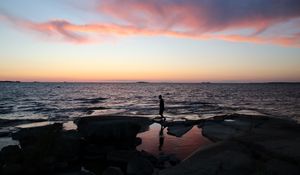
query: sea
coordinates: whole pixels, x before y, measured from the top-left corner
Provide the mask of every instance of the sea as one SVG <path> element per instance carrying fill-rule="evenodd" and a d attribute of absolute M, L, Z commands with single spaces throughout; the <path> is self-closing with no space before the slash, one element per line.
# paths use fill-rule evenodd
<path fill-rule="evenodd" d="M 158 116 L 159 101 L 158 96 L 162 95 L 165 102 L 165 116 L 170 118 L 179 119 L 196 119 L 207 118 L 219 115 L 231 114 L 236 113 L 254 115 L 265 115 L 296 120 L 300 123 L 300 84 L 296 83 L 243 83 L 239 84 L 227 83 L 147 83 L 42 83 L 37 82 L 31 83 L 20 83 L 4 82 L 0 84 L 0 119 L 46 119 L 50 121 L 69 121 L 79 117 L 98 115 L 120 115 L 133 116 L 154 117 Z"/>

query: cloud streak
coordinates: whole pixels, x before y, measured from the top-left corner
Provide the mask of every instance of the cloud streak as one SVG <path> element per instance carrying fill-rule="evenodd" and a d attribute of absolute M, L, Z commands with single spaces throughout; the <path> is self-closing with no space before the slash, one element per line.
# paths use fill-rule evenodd
<path fill-rule="evenodd" d="M 300 1 L 296 0 L 226 0 L 150 0 L 110 0 L 101 2 L 98 8 L 99 13 L 105 13 L 116 17 L 133 24 L 147 27 L 154 26 L 169 28 L 183 27 L 184 29 L 200 32 L 211 32 L 234 28 L 255 28 L 258 32 L 266 29 L 275 23 L 279 23 L 300 16 Z"/>
<path fill-rule="evenodd" d="M 97 1 L 97 5 L 94 12 L 100 15 L 104 15 L 110 18 L 114 18 L 115 23 L 105 23 L 101 22 L 82 24 L 75 24 L 70 21 L 58 19 L 44 22 L 36 22 L 20 18 L 13 17 L 10 15 L 1 15 L 0 19 L 8 21 L 20 27 L 32 30 L 53 37 L 77 43 L 83 43 L 96 42 L 101 40 L 102 36 L 122 37 L 131 36 L 161 36 L 196 39 L 216 39 L 237 42 L 266 43 L 300 47 L 300 30 L 290 29 L 289 26 L 279 32 L 272 34 L 270 30 L 289 21 L 294 21 L 294 23 L 299 23 L 300 13 L 300 0 L 242 0 L 238 1 L 234 0 L 145 0 L 108 0 L 106 1 Z M 247 30 L 247 32 L 242 32 L 242 30 Z M 97 40 L 90 38 L 98 38 Z"/>

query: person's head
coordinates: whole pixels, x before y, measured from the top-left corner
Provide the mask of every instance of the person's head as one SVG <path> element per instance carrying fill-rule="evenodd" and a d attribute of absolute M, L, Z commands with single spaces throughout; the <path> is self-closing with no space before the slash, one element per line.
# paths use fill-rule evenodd
<path fill-rule="evenodd" d="M 162 99 L 162 95 L 159 95 L 159 99 Z"/>

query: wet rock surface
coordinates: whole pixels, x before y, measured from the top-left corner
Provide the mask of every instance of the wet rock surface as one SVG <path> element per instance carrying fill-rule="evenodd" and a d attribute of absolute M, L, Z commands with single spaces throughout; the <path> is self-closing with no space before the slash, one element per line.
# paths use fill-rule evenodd
<path fill-rule="evenodd" d="M 137 133 L 146 130 L 152 122 L 146 118 L 124 117 L 102 116 L 100 117 L 87 117 L 76 120 L 78 130 L 63 130 L 62 123 L 47 123 L 40 126 L 31 125 L 14 130 L 14 132 L 5 132 L 5 136 L 9 134 L 15 140 L 19 141 L 19 145 L 12 145 L 4 147 L 0 152 L 0 174 L 6 175 L 11 174 L 103 174 L 126 174 L 128 167 L 131 173 L 139 173 L 139 168 L 147 165 L 146 172 L 153 172 L 152 157 L 144 152 L 140 152 L 135 149 L 136 145 L 141 143 L 140 139 L 136 137 Z M 82 171 L 83 166 L 88 171 Z M 133 161 L 137 159 L 142 161 Z M 4 124 L 8 124 L 6 121 Z"/>
<path fill-rule="evenodd" d="M 105 174 L 143 174 L 147 175 L 154 174 L 168 175 L 185 174 L 189 175 L 200 174 L 240 175 L 273 174 L 300 174 L 300 129 L 299 124 L 292 121 L 270 118 L 263 116 L 253 116 L 234 114 L 235 115 L 219 116 L 211 119 L 191 121 L 157 121 L 164 127 L 168 127 L 168 134 L 179 137 L 183 135 L 196 125 L 202 128 L 202 134 L 216 143 L 207 147 L 199 149 L 183 161 L 178 160 L 175 155 L 161 153 L 156 157 L 145 151 L 137 151 L 135 147 L 143 141 L 136 137 L 137 133 L 146 131 L 153 122 L 149 118 L 118 116 L 104 116 L 80 118 L 76 121 L 78 130 L 63 130 L 62 123 L 50 123 L 44 126 L 37 126 L 22 128 L 9 134 L 14 139 L 19 141 L 19 145 L 10 145 L 3 148 L 0 152 L 0 175 L 19 174 L 94 174 L 98 175 Z"/>
<path fill-rule="evenodd" d="M 208 120 L 201 124 L 203 135 L 217 142 L 214 145 L 204 149 L 199 150 L 180 164 L 176 166 L 160 171 L 159 174 L 164 175 L 188 174 L 192 175 L 201 174 L 239 175 L 242 174 L 246 175 L 263 174 L 271 175 L 278 174 L 291 174 L 295 175 L 300 173 L 300 161 L 299 157 L 300 135 L 300 126 L 296 122 L 273 118 L 242 115 L 234 115 L 218 117 L 216 120 Z"/>

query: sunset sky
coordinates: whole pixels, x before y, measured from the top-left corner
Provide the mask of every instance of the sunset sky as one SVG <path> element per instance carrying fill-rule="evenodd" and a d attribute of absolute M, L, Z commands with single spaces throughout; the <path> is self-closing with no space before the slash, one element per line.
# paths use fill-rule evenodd
<path fill-rule="evenodd" d="M 0 80 L 39 81 L 80 81 L 84 82 L 97 81 L 142 81 L 195 82 L 207 81 L 216 82 L 254 82 L 277 81 L 300 81 L 300 0 L 294 0 L 42 0 L 0 0 Z"/>

